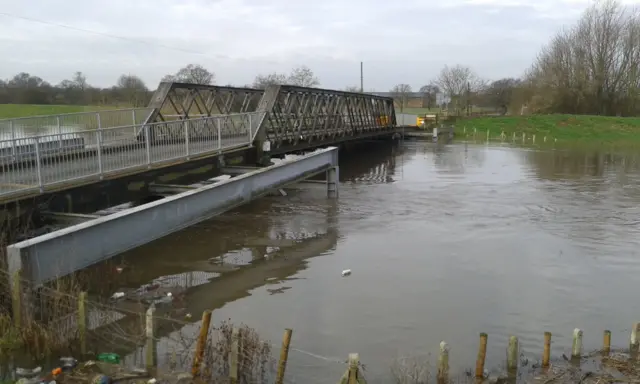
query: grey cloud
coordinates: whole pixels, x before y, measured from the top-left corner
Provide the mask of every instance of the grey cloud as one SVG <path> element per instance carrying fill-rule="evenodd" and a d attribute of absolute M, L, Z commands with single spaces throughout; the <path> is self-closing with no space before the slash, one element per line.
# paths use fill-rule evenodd
<path fill-rule="evenodd" d="M 366 89 L 387 90 L 399 82 L 410 83 L 416 88 L 432 79 L 444 64 L 467 64 L 486 77 L 516 76 L 522 73 L 548 38 L 565 23 L 572 22 L 587 4 L 574 0 L 406 0 L 402 1 L 362 0 L 270 0 L 113 0 L 107 3 L 96 0 L 31 0 L 27 2 L 5 2 L 0 11 L 102 33 L 94 34 L 0 15 L 0 77 L 8 77 L 20 71 L 28 71 L 55 83 L 80 70 L 86 73 L 91 83 L 104 86 L 113 84 L 121 73 L 137 73 L 152 87 L 165 75 L 189 63 L 198 63 L 216 72 L 218 83 L 247 84 L 259 73 L 288 70 L 297 65 L 306 64 L 316 72 L 324 87 L 337 88 L 359 83 L 359 61 L 365 61 Z M 104 34 L 124 37 L 117 40 Z"/>

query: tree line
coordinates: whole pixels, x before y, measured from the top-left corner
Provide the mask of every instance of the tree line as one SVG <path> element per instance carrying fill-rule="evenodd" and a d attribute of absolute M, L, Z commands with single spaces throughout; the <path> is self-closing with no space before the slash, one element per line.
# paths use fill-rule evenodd
<path fill-rule="evenodd" d="M 85 75 L 78 71 L 69 79 L 63 81 L 56 85 L 51 84 L 39 77 L 28 73 L 20 73 L 7 80 L 0 79 L 0 104 L 26 104 L 81 105 L 100 104 L 104 105 L 141 107 L 148 105 L 153 92 L 141 78 L 135 75 L 127 74 L 120 75 L 114 86 L 104 88 L 92 86 Z M 308 87 L 315 87 L 321 84 L 311 69 L 305 66 L 301 66 L 292 69 L 288 74 L 275 72 L 268 74 L 256 76 L 252 84 L 242 85 L 246 87 L 262 89 L 271 84 L 287 84 Z M 211 85 L 215 84 L 215 73 L 198 64 L 189 64 L 175 73 L 164 76 L 161 81 L 168 81 Z"/>
<path fill-rule="evenodd" d="M 439 94 L 449 109 L 461 114 L 471 106 L 487 107 L 503 113 L 521 114 L 528 113 L 553 113 L 631 116 L 640 115 L 640 9 L 625 6 L 617 0 L 600 0 L 588 8 L 574 26 L 560 30 L 539 53 L 530 67 L 520 78 L 506 78 L 490 81 L 483 79 L 467 65 L 445 66 L 434 79 L 419 89 L 425 107 L 430 108 L 434 107 Z M 408 98 L 414 95 L 410 84 L 399 84 L 390 89 L 400 107 L 405 106 Z"/>

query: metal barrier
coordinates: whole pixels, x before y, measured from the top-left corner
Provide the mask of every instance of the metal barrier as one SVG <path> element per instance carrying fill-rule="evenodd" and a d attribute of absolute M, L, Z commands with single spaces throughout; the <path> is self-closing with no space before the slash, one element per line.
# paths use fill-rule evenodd
<path fill-rule="evenodd" d="M 221 152 L 227 149 L 250 145 L 255 123 L 260 121 L 264 113 L 244 113 L 203 118 L 99 129 L 5 140 L 0 140 L 0 196 L 35 191 L 44 192 L 46 187 L 75 181 L 100 180 L 106 175 L 137 169 L 143 170 L 159 163 L 178 160 L 189 161 L 191 157 L 211 153 Z M 136 137 L 136 132 L 142 132 L 141 139 Z"/>
<path fill-rule="evenodd" d="M 80 130 L 90 130 L 143 124 L 149 115 L 153 112 L 153 108 L 130 108 L 128 109 L 109 110 L 53 115 L 35 116 L 7 119 L 0 119 L 0 139 L 15 139 L 35 136 L 57 134 L 62 134 Z"/>
<path fill-rule="evenodd" d="M 418 123 L 417 122 L 418 115 L 414 114 L 398 113 L 396 113 L 396 121 L 398 126 L 414 126 Z"/>

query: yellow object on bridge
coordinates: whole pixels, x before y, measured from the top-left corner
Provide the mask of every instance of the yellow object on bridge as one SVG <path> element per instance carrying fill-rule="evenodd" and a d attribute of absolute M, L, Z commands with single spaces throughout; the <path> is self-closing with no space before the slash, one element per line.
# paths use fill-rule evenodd
<path fill-rule="evenodd" d="M 429 123 L 434 122 L 432 123 L 437 123 L 438 119 L 438 115 L 436 114 L 426 114 L 423 116 L 417 116 L 416 123 L 417 127 L 424 127 Z"/>
<path fill-rule="evenodd" d="M 388 125 L 390 124 L 390 120 L 389 116 L 381 116 L 377 117 L 377 124 L 380 125 Z"/>

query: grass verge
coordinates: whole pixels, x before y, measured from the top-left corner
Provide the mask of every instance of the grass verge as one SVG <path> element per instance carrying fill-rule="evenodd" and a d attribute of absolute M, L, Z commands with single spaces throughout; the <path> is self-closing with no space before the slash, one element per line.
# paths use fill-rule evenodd
<path fill-rule="evenodd" d="M 513 134 L 519 135 L 523 133 L 529 136 L 535 134 L 539 139 L 545 136 L 562 141 L 587 142 L 640 144 L 640 117 L 618 117 L 556 114 L 552 115 L 511 116 L 466 118 L 458 121 L 457 128 L 466 127 L 467 133 L 475 128 L 479 134 L 490 131 L 491 136 L 498 135 L 502 132 L 509 138 Z"/>

